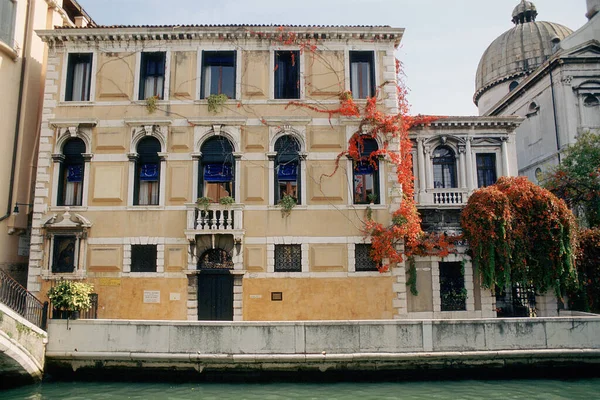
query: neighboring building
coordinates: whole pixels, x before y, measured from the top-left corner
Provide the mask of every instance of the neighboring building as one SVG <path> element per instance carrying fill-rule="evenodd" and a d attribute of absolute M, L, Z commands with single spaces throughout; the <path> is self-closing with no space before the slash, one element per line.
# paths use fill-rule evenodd
<path fill-rule="evenodd" d="M 33 185 L 37 155 L 38 136 L 46 70 L 46 47 L 39 37 L 34 33 L 34 29 L 51 29 L 54 25 L 81 26 L 93 22 L 74 0 L 56 1 L 32 1 L 0 0 L 0 94 L 0 107 L 2 114 L 0 121 L 0 139 L 6 152 L 0 163 L 0 263 L 0 269 L 7 272 L 21 283 L 26 285 L 29 244 L 29 224 L 32 208 L 27 205 L 33 203 Z M 17 202 L 23 204 L 19 206 L 20 215 L 12 214 Z"/>
<path fill-rule="evenodd" d="M 538 11 L 532 2 L 522 0 L 512 13 L 515 27 L 503 34 L 491 44 L 482 57 L 477 73 L 475 101 L 482 116 L 519 116 L 526 119 L 517 130 L 517 146 L 519 174 L 527 176 L 534 182 L 540 182 L 544 173 L 560 161 L 560 155 L 568 146 L 576 141 L 578 134 L 585 131 L 600 131 L 600 12 L 600 0 L 587 0 L 589 22 L 575 32 L 559 24 L 537 21 Z"/>
<path fill-rule="evenodd" d="M 56 279 L 84 279 L 93 283 L 98 296 L 99 318 L 237 320 L 374 319 L 422 317 L 490 317 L 496 314 L 492 292 L 480 289 L 464 251 L 441 260 L 437 257 L 416 258 L 420 296 L 409 295 L 403 263 L 382 274 L 370 257 L 370 242 L 362 233 L 363 222 L 370 208 L 376 221 L 388 225 L 403 196 L 392 166 L 380 159 L 377 169 L 344 159 L 335 174 L 337 159 L 360 129 L 356 118 L 337 117 L 289 104 L 292 100 L 312 106 L 337 108 L 341 93 L 349 89 L 358 101 L 379 92 L 381 111 L 392 116 L 398 113 L 394 51 L 401 41 L 403 29 L 384 27 L 361 27 L 177 26 L 61 28 L 37 32 L 49 48 L 48 65 L 58 73 L 47 81 L 39 151 L 28 288 L 42 297 Z M 427 230 L 456 231 L 459 211 L 474 188 L 493 183 L 499 175 L 516 175 L 514 132 L 521 118 L 451 117 L 414 129 L 416 191 Z M 364 142 L 364 154 L 387 146 L 397 152 L 398 141 L 382 137 Z M 286 217 L 277 204 L 287 193 L 299 202 Z M 227 94 L 228 101 L 210 95 Z"/>

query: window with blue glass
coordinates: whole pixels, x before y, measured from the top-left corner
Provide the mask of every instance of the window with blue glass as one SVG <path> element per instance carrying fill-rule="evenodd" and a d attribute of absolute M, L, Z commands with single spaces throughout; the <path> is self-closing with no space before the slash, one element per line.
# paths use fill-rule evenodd
<path fill-rule="evenodd" d="M 496 155 L 493 153 L 481 153 L 476 155 L 477 171 L 478 187 L 486 187 L 495 184 L 497 179 L 496 168 Z"/>
<path fill-rule="evenodd" d="M 377 142 L 371 138 L 360 139 L 355 137 L 356 144 L 360 154 L 360 160 L 353 162 L 353 204 L 367 204 L 371 203 L 376 204 L 380 204 L 379 187 L 379 165 L 377 156 L 373 154 L 378 150 Z"/>
<path fill-rule="evenodd" d="M 160 196 L 160 159 L 158 154 L 161 150 L 160 142 L 155 137 L 145 137 L 138 143 L 137 148 L 138 158 L 136 162 L 135 175 L 134 200 L 134 205 L 158 205 Z"/>
<path fill-rule="evenodd" d="M 166 52 L 143 52 L 141 55 L 141 64 L 139 90 L 139 100 L 144 100 L 151 97 L 156 97 L 159 99 L 164 99 L 164 88 L 165 74 L 166 56 Z"/>
<path fill-rule="evenodd" d="M 300 145 L 297 139 L 290 135 L 286 135 L 279 138 L 276 142 L 274 148 L 276 154 L 274 167 L 275 173 L 275 205 L 286 195 L 293 197 L 297 204 L 301 204 L 300 187 L 301 189 L 300 178 Z"/>
<path fill-rule="evenodd" d="M 235 99 L 235 51 L 203 51 L 202 56 L 202 75 L 201 98 L 205 99 L 212 95 L 224 94 L 230 99 Z"/>
<path fill-rule="evenodd" d="M 62 153 L 64 157 L 61 164 L 59 172 L 59 185 L 58 190 L 57 205 L 62 206 L 82 206 L 83 186 L 85 166 L 83 155 L 87 149 L 82 139 L 78 138 L 71 138 L 64 144 Z"/>
<path fill-rule="evenodd" d="M 213 202 L 217 202 L 224 197 L 235 197 L 234 191 L 235 173 L 235 161 L 233 155 L 233 147 L 230 141 L 226 138 L 222 136 L 214 136 L 203 143 L 200 150 L 202 155 L 199 165 L 198 182 L 198 197 L 209 197 Z"/>
<path fill-rule="evenodd" d="M 350 68 L 351 90 L 354 99 L 365 99 L 368 97 L 374 97 L 375 91 L 374 52 L 370 51 L 350 51 L 349 55 L 350 59 Z"/>
<path fill-rule="evenodd" d="M 441 146 L 436 148 L 433 154 L 433 164 L 434 188 L 438 189 L 445 188 L 457 188 L 456 169 L 456 159 L 454 151 L 446 146 Z"/>
<path fill-rule="evenodd" d="M 300 60 L 300 55 L 299 51 L 275 51 L 274 82 L 274 99 L 300 99 L 300 68 L 299 64 Z"/>

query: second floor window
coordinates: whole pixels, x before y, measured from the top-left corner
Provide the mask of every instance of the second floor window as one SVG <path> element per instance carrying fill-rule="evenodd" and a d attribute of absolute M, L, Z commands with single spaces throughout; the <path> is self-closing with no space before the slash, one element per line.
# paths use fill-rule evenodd
<path fill-rule="evenodd" d="M 201 98 L 205 99 L 212 95 L 224 94 L 230 99 L 235 99 L 235 51 L 203 51 L 202 58 L 202 83 Z"/>
<path fill-rule="evenodd" d="M 293 136 L 287 135 L 278 139 L 275 144 L 274 148 L 277 154 L 275 161 L 275 205 L 287 194 L 295 199 L 297 204 L 300 204 L 300 158 L 299 156 L 300 146 L 297 140 Z"/>
<path fill-rule="evenodd" d="M 139 142 L 137 148 L 138 158 L 136 164 L 136 172 L 134 192 L 134 205 L 158 205 L 160 196 L 160 159 L 158 154 L 161 150 L 160 142 L 155 137 L 146 137 Z"/>
<path fill-rule="evenodd" d="M 144 100 L 154 96 L 160 99 L 164 99 L 164 87 L 165 73 L 166 53 L 164 52 L 145 52 L 141 54 L 141 64 L 139 90 L 139 100 Z"/>
<path fill-rule="evenodd" d="M 496 155 L 493 153 L 488 153 L 486 154 L 477 154 L 476 156 L 477 170 L 478 188 L 485 187 L 495 184 L 497 179 L 496 168 Z"/>
<path fill-rule="evenodd" d="M 66 82 L 65 101 L 89 101 L 90 99 L 91 76 L 92 58 L 92 53 L 72 53 L 68 55 L 68 61 Z"/>
<path fill-rule="evenodd" d="M 373 97 L 375 93 L 374 56 L 373 51 L 351 51 L 349 55 L 350 57 L 350 67 L 351 89 L 353 98 L 358 99 L 365 99 L 368 97 Z"/>
<path fill-rule="evenodd" d="M 299 51 L 275 51 L 274 82 L 274 99 L 300 99 L 300 70 L 299 65 L 300 59 L 300 55 Z"/>
<path fill-rule="evenodd" d="M 86 149 L 85 144 L 80 138 L 71 138 L 64 144 L 62 154 L 63 152 L 64 158 L 60 167 L 57 205 L 62 206 L 82 206 L 83 186 L 85 165 L 83 155 Z"/>
<path fill-rule="evenodd" d="M 457 188 L 456 171 L 456 160 L 454 152 L 449 147 L 441 146 L 434 151 L 433 158 L 434 188 L 438 189 L 443 188 Z"/>

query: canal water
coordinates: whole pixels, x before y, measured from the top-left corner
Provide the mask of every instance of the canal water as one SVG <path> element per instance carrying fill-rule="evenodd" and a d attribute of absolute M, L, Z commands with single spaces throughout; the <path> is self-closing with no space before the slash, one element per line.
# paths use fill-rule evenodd
<path fill-rule="evenodd" d="M 39 400 L 59 399 L 65 400 L 104 399 L 167 399 L 172 400 L 199 399 L 253 399 L 268 400 L 291 399 L 356 399 L 363 400 L 376 399 L 380 400 L 391 399 L 411 400 L 416 399 L 441 400 L 450 399 L 457 400 L 464 399 L 507 400 L 511 399 L 542 400 L 574 400 L 581 399 L 590 400 L 600 398 L 600 378 L 576 380 L 542 380 L 446 381 L 355 383 L 272 383 L 250 384 L 198 383 L 169 384 L 165 383 L 61 382 L 49 382 L 0 392 L 0 400 L 24 399 Z"/>

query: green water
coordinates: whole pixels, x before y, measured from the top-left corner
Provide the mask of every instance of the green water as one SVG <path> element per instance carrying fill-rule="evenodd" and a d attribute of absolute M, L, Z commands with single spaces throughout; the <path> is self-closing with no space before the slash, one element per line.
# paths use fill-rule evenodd
<path fill-rule="evenodd" d="M 0 399 L 5 400 L 20 399 L 43 400 L 50 399 L 80 400 L 87 399 L 170 399 L 174 400 L 195 399 L 255 399 L 268 400 L 291 399 L 353 399 L 368 400 L 403 399 L 407 400 L 418 399 L 467 399 L 506 400 L 510 399 L 571 400 L 582 399 L 591 400 L 600 398 L 600 379 L 585 379 L 581 380 L 517 380 L 495 381 L 439 381 L 409 382 L 347 383 L 288 383 L 254 384 L 191 383 L 181 384 L 149 383 L 133 383 L 51 382 L 4 391 L 0 391 Z"/>

